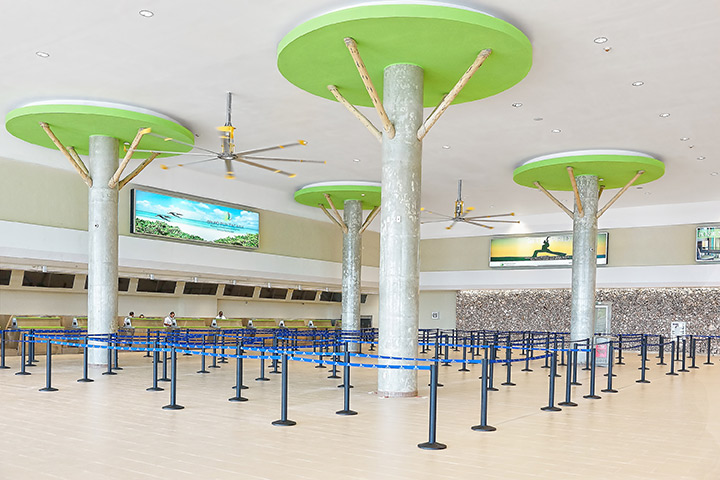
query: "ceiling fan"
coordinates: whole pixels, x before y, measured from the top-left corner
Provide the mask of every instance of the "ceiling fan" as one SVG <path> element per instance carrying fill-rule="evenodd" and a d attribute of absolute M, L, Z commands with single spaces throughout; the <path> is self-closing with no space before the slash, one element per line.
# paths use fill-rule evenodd
<path fill-rule="evenodd" d="M 237 152 L 235 150 L 234 135 L 235 127 L 231 124 L 232 92 L 227 92 L 227 105 L 226 122 L 224 126 L 216 127 L 221 133 L 221 151 L 218 152 L 200 147 L 171 138 L 166 138 L 151 132 L 150 134 L 164 139 L 191 147 L 200 152 L 186 153 L 182 155 L 207 157 L 191 162 L 168 166 L 161 164 L 161 168 L 165 169 L 203 163 L 215 160 L 224 160 L 226 172 L 225 178 L 234 179 L 235 175 L 232 162 L 236 162 L 255 167 L 260 168 L 292 178 L 297 174 L 255 162 L 256 161 L 269 161 L 307 163 L 326 163 L 325 161 L 281 158 L 261 156 L 255 154 L 277 150 L 279 150 L 299 145 L 306 145 L 307 141 L 301 140 L 291 143 Z M 177 152 L 161 152 L 156 153 L 171 153 L 177 155 Z M 135 150 L 142 153 L 142 150 Z"/>
<path fill-rule="evenodd" d="M 443 222 L 451 221 L 450 225 L 445 228 L 449 230 L 457 223 L 461 222 L 490 229 L 494 228 L 493 226 L 485 225 L 486 222 L 507 223 L 520 223 L 519 221 L 505 220 L 496 220 L 495 217 L 500 217 L 515 216 L 514 212 L 511 213 L 468 217 L 467 214 L 475 209 L 472 207 L 465 207 L 462 198 L 462 180 L 458 180 L 458 195 L 455 204 L 454 215 L 451 216 L 434 212 L 421 208 L 421 212 L 424 212 L 444 218 L 440 219 L 421 220 L 421 224 Z"/>

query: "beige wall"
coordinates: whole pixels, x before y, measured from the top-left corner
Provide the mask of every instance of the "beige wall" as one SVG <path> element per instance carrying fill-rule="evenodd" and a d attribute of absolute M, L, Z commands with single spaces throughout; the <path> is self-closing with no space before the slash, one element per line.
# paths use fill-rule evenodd
<path fill-rule="evenodd" d="M 34 164 L 0 159 L 0 190 L 3 194 L 3 199 L 0 203 L 0 220 L 82 230 L 87 230 L 87 188 L 76 172 L 50 168 Z M 342 235 L 339 229 L 328 221 L 320 221 L 258 209 L 260 213 L 260 247 L 258 252 L 286 256 L 338 262 L 342 261 Z M 379 266 L 379 233 L 366 230 L 363 236 L 363 265 Z M 119 191 L 119 235 L 130 235 L 130 187 Z"/>
<path fill-rule="evenodd" d="M 456 322 L 456 291 L 421 291 L 420 297 L 419 328 L 423 329 L 428 328 L 451 329 L 455 328 Z M 439 319 L 432 319 L 432 312 L 438 312 Z"/>
<path fill-rule="evenodd" d="M 642 227 L 600 230 L 609 232 L 608 265 L 613 267 L 632 266 L 695 265 L 695 225 L 678 225 L 674 226 Z M 422 240 L 420 249 L 421 271 L 451 271 L 490 270 L 489 263 L 490 236 L 482 237 L 467 237 L 444 239 L 432 239 Z"/>

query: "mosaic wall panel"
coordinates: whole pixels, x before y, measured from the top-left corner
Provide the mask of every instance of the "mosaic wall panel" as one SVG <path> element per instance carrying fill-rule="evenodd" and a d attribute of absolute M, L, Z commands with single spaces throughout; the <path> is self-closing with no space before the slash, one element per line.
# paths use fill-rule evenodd
<path fill-rule="evenodd" d="M 612 303 L 612 333 L 649 333 L 669 336 L 671 321 L 687 321 L 687 333 L 694 335 L 720 335 L 720 288 L 628 288 L 624 289 L 597 289 L 597 301 Z M 537 330 L 570 331 L 570 289 L 523 289 L 519 290 L 467 290 L 458 292 L 456 301 L 457 329 Z M 720 353 L 720 339 L 714 339 L 713 352 Z M 703 345 L 698 344 L 698 350 L 706 351 Z"/>

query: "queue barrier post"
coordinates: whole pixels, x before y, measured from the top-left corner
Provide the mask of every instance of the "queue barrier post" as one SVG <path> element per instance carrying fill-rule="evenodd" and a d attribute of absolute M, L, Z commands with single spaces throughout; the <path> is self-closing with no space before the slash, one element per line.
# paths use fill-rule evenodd
<path fill-rule="evenodd" d="M 608 379 L 606 388 L 601 390 L 602 392 L 609 393 L 617 393 L 618 391 L 614 389 L 612 383 L 614 375 L 613 372 L 613 363 L 612 359 L 613 357 L 614 343 L 612 340 L 608 342 L 608 354 L 607 358 L 609 359 L 608 364 L 608 370 L 607 377 Z"/>
<path fill-rule="evenodd" d="M 287 353 L 283 353 L 281 357 L 282 365 L 281 390 L 281 419 L 272 422 L 272 425 L 279 426 L 294 426 L 297 422 L 287 419 L 288 397 L 288 357 Z"/>
<path fill-rule="evenodd" d="M 484 353 L 484 357 L 481 361 L 482 368 L 481 369 L 482 373 L 481 380 L 481 401 L 480 424 L 471 427 L 472 430 L 477 431 L 484 431 L 488 432 L 496 430 L 496 427 L 487 424 L 487 409 L 488 399 L 487 390 L 488 382 L 488 362 L 490 357 L 487 344 L 483 346 Z"/>
<path fill-rule="evenodd" d="M 26 371 L 26 365 L 27 367 L 26 358 L 26 354 L 27 350 L 26 343 L 26 334 L 27 333 L 23 332 L 19 340 L 21 344 L 20 349 L 21 347 L 20 358 L 20 371 L 15 373 L 15 375 L 31 375 L 31 373 Z"/>
<path fill-rule="evenodd" d="M 682 359 L 681 367 L 683 367 L 677 372 L 681 372 L 685 373 L 690 371 L 686 368 L 686 342 L 687 344 L 686 338 L 682 338 L 682 351 L 681 355 Z"/>
<path fill-rule="evenodd" d="M 228 399 L 228 401 L 235 402 L 243 402 L 248 401 L 248 398 L 242 397 L 241 393 L 243 385 L 243 361 L 242 354 L 244 353 L 241 346 L 239 341 L 236 347 L 236 353 L 237 357 L 236 362 L 236 380 L 234 388 L 236 392 L 235 396 Z"/>
<path fill-rule="evenodd" d="M 549 379 L 549 401 L 547 406 L 541 407 L 541 410 L 546 411 L 561 411 L 562 409 L 554 405 L 555 387 L 555 383 L 557 363 L 557 353 L 554 349 L 551 354 L 550 370 Z"/>
<path fill-rule="evenodd" d="M 153 360 L 152 365 L 152 387 L 145 389 L 148 391 L 163 391 L 164 389 L 158 386 L 158 364 L 159 360 L 158 343 L 159 342 L 155 341 L 152 346 L 153 353 L 152 356 Z"/>
<path fill-rule="evenodd" d="M 431 366 L 431 374 L 430 383 L 431 387 L 430 391 L 429 422 L 429 436 L 428 441 L 417 445 L 419 448 L 427 450 L 439 450 L 447 448 L 447 445 L 436 441 L 437 404 L 437 383 L 438 367 L 437 362 L 433 362 Z"/>
<path fill-rule="evenodd" d="M 714 365 L 714 364 L 711 360 L 711 341 L 712 337 L 708 334 L 707 341 L 707 358 L 706 362 L 703 363 L 706 365 Z M 3 361 L 2 365 L 4 365 L 4 353 L 3 356 Z M 1 369 L 3 367 L 1 366 L 0 366 Z"/>
<path fill-rule="evenodd" d="M 596 362 L 596 349 L 594 344 L 593 347 L 588 354 L 591 357 L 590 362 L 590 389 L 588 394 L 583 396 L 583 398 L 590 399 L 600 399 L 601 397 L 595 394 Z M 589 346 L 589 339 L 588 344 Z"/>
<path fill-rule="evenodd" d="M 95 381 L 88 377 L 88 360 L 89 352 L 88 339 L 88 335 L 86 335 L 83 345 L 83 377 L 77 380 L 77 382 L 84 383 L 89 383 Z"/>
<path fill-rule="evenodd" d="M 10 367 L 6 365 L 6 341 L 5 330 L 0 330 L 0 369 L 9 369 Z M 708 360 L 709 362 L 709 355 Z"/>
<path fill-rule="evenodd" d="M 565 390 L 565 399 L 563 402 L 559 402 L 558 405 L 565 406 L 574 407 L 578 405 L 571 400 L 571 391 L 573 371 L 576 366 L 573 360 L 577 356 L 573 356 L 573 351 L 568 351 L 567 354 L 566 375 Z"/>
<path fill-rule="evenodd" d="M 350 353 L 346 343 L 346 346 L 344 356 L 343 374 L 344 404 L 343 409 L 336 412 L 336 414 L 341 415 L 357 415 L 357 412 L 350 409 Z"/>
<path fill-rule="evenodd" d="M 113 351 L 112 346 L 111 335 L 107 333 L 107 370 L 101 374 L 104 375 L 117 375 L 117 373 L 112 370 L 113 364 Z"/>
<path fill-rule="evenodd" d="M 51 383 L 52 367 L 52 346 L 51 339 L 47 337 L 46 344 L 46 386 L 38 391 L 53 392 L 59 389 L 52 387 Z"/>
<path fill-rule="evenodd" d="M 675 372 L 675 366 L 676 358 L 675 360 L 676 352 L 676 339 L 671 341 L 671 348 L 670 367 L 670 371 L 665 374 L 675 376 L 679 374 Z"/>
<path fill-rule="evenodd" d="M 176 347 L 172 345 L 170 359 L 171 357 L 171 377 L 170 400 L 170 404 L 163 406 L 162 409 L 167 410 L 177 410 L 184 409 L 184 406 L 177 404 L 176 398 L 177 390 L 177 358 Z"/>

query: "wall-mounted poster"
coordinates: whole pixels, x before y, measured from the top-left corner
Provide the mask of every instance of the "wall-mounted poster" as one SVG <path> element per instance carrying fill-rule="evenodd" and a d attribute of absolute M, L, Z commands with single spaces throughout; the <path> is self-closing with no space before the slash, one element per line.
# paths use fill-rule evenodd
<path fill-rule="evenodd" d="M 207 244 L 256 249 L 259 245 L 259 213 L 238 207 L 220 204 L 208 200 L 177 196 L 166 193 L 136 189 L 131 190 L 131 233 Z"/>
<path fill-rule="evenodd" d="M 545 267 L 568 266 L 572 264 L 573 234 L 569 233 L 561 234 L 515 237 L 504 237 L 491 239 L 489 267 Z M 597 265 L 607 265 L 608 239 L 608 232 L 600 232 L 598 236 L 597 251 Z"/>
<path fill-rule="evenodd" d="M 720 226 L 704 226 L 696 228 L 696 261 L 701 262 L 720 262 Z"/>

